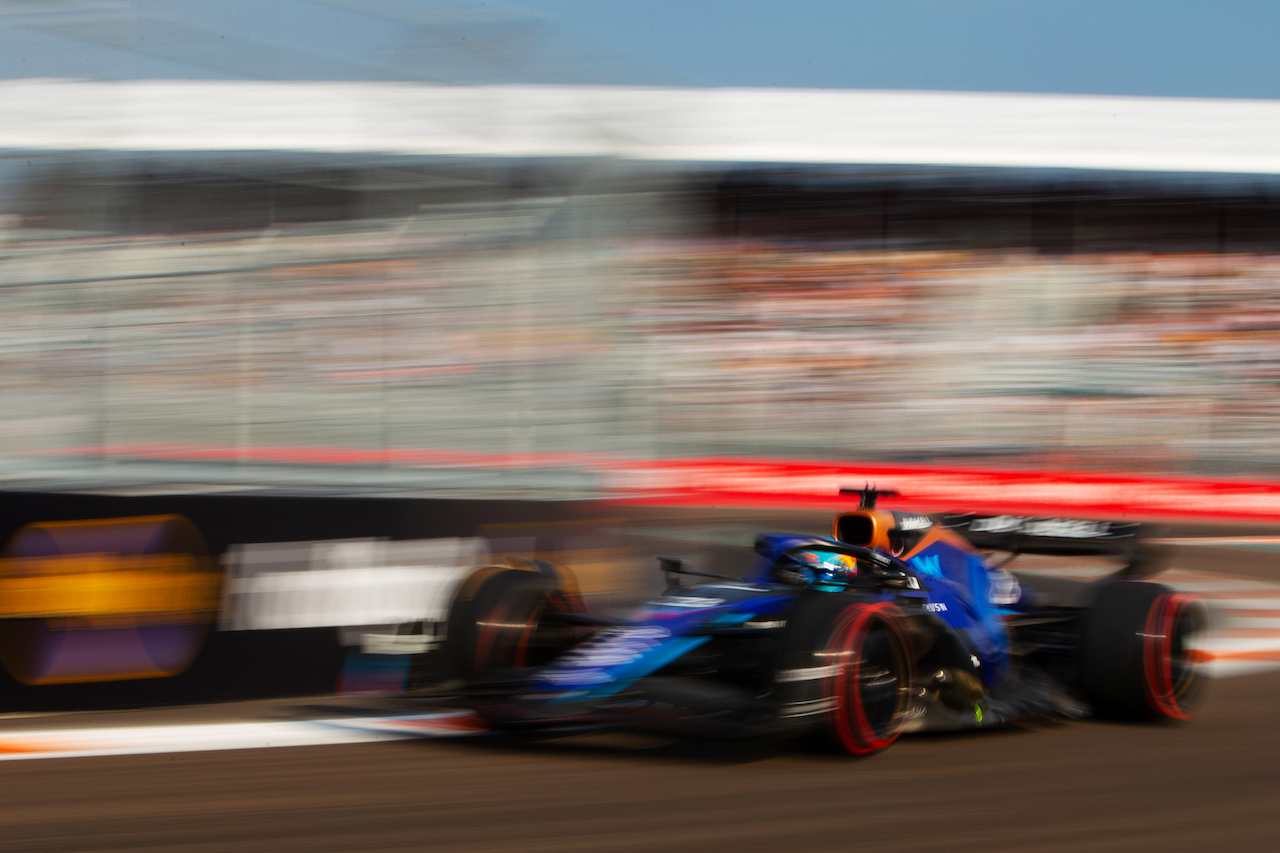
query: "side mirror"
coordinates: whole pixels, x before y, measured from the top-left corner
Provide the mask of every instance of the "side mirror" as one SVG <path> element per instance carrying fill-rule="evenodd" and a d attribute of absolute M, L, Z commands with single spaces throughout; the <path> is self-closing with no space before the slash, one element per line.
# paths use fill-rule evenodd
<path fill-rule="evenodd" d="M 673 557 L 657 556 L 660 570 L 665 574 L 666 583 L 668 588 L 680 587 L 679 575 L 683 573 L 684 562 L 681 558 Z"/>
<path fill-rule="evenodd" d="M 679 586 L 679 580 L 672 580 L 680 575 L 689 575 L 730 581 L 735 582 L 740 582 L 740 578 L 727 575 L 691 570 L 684 568 L 684 562 L 681 558 L 660 556 L 656 558 L 659 563 L 660 570 L 666 574 L 669 587 Z"/>

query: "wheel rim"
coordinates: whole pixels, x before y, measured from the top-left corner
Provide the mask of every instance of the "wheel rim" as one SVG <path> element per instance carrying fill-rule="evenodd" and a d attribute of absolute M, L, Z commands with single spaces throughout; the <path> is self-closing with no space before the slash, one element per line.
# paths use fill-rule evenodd
<path fill-rule="evenodd" d="M 891 605 L 881 604 L 856 607 L 856 612 L 839 624 L 833 636 L 832 651 L 838 657 L 836 673 L 830 682 L 828 698 L 837 738 L 845 749 L 854 754 L 867 754 L 887 747 L 900 735 L 910 707 L 911 659 L 906 653 L 907 642 Z"/>
<path fill-rule="evenodd" d="M 1189 643 L 1204 625 L 1203 606 L 1194 597 L 1178 594 L 1163 594 L 1154 602 L 1149 612 L 1143 636 L 1144 686 L 1148 703 L 1156 713 L 1175 719 L 1188 719 L 1194 712 L 1203 684 L 1201 656 Z"/>
<path fill-rule="evenodd" d="M 539 595 L 527 608 L 505 601 L 497 603 L 486 617 L 476 622 L 476 628 L 473 664 L 475 672 L 539 665 L 545 663 L 568 644 L 571 635 L 566 626 L 542 618 L 549 611 L 560 613 L 569 612 L 573 608 L 558 595 L 550 593 Z"/>
<path fill-rule="evenodd" d="M 495 606 L 485 619 L 478 623 L 474 656 L 474 667 L 476 671 L 482 671 L 492 667 L 504 633 L 513 627 L 504 621 L 509 606 L 504 602 Z"/>

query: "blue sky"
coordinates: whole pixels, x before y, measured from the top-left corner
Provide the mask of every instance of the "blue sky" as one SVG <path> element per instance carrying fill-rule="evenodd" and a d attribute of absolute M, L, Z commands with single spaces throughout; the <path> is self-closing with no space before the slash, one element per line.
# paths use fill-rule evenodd
<path fill-rule="evenodd" d="M 0 77 L 51 76 L 100 78 L 177 77 L 248 79 L 395 79 L 449 82 L 582 82 L 720 86 L 753 86 L 1049 92 L 1280 99 L 1280 0 L 797 0 L 277 0 L 0 0 Z"/>
<path fill-rule="evenodd" d="M 547 14 L 639 61 L 698 85 L 777 86 L 1059 92 L 1182 96 L 1280 98 L 1280 2 L 1273 0 L 960 0 L 632 0 L 516 0 L 520 6 Z"/>

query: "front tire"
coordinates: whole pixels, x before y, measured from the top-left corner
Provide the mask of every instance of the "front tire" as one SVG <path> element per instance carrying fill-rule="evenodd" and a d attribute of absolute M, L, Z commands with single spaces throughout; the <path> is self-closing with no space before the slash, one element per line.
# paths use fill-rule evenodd
<path fill-rule="evenodd" d="M 867 602 L 836 594 L 798 602 L 789 621 L 794 625 L 784 655 L 789 667 L 777 674 L 783 715 L 818 717 L 821 739 L 828 744 L 853 755 L 868 755 L 888 747 L 900 736 L 914 706 L 915 657 L 899 609 L 886 602 Z"/>
<path fill-rule="evenodd" d="M 570 647 L 576 638 L 572 627 L 555 619 L 554 614 L 575 610 L 568 598 L 554 581 L 534 571 L 489 567 L 466 583 L 452 604 L 448 618 L 444 651 L 447 677 L 469 681 L 502 671 L 544 664 Z"/>

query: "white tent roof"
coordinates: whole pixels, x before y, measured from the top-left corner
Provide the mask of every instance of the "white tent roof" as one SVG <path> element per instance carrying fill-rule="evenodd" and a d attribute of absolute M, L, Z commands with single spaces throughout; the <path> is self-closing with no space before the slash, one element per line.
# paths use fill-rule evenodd
<path fill-rule="evenodd" d="M 1280 174 L 1280 101 L 1227 100 L 932 92 L 756 89 L 678 89 L 533 85 L 445 86 L 410 83 L 0 80 L 0 149 L 31 151 L 296 152 L 482 157 L 616 157 L 647 161 L 964 166 Z"/>

